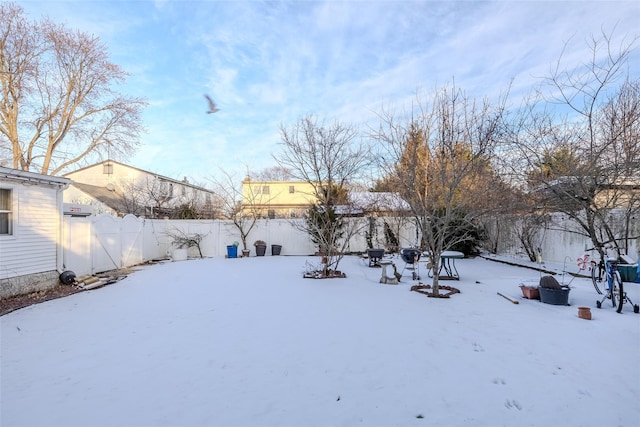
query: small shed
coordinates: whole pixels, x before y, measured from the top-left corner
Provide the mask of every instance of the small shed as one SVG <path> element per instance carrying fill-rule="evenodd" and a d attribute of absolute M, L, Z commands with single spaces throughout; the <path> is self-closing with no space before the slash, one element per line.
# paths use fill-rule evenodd
<path fill-rule="evenodd" d="M 63 270 L 62 234 L 63 226 L 63 191 L 71 184 L 69 179 L 3 167 L 0 167 L 0 299 L 51 288 L 57 285 L 59 275 Z"/>

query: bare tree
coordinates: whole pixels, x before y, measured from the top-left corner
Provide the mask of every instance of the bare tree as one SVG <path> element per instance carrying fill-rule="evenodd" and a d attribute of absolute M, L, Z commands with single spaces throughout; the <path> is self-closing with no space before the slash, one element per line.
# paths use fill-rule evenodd
<path fill-rule="evenodd" d="M 202 240 L 209 234 L 195 233 L 191 233 L 180 228 L 172 227 L 165 230 L 164 234 L 172 240 L 172 244 L 175 248 L 184 249 L 188 249 L 192 247 L 197 248 L 200 258 L 203 258 L 202 250 L 201 246 Z"/>
<path fill-rule="evenodd" d="M 116 190 L 118 192 L 120 205 L 119 210 L 122 213 L 133 214 L 139 216 L 143 215 L 150 218 L 167 217 L 171 217 L 173 209 L 170 203 L 171 197 L 167 190 L 158 179 L 145 178 L 142 182 L 126 181 L 121 182 Z"/>
<path fill-rule="evenodd" d="M 183 186 L 179 192 L 174 189 L 176 185 L 172 183 L 157 177 L 145 177 L 145 180 L 121 180 L 113 190 L 114 194 L 117 198 L 117 211 L 122 214 L 130 214 L 152 218 L 167 217 L 174 219 L 211 219 L 215 217 L 215 208 L 212 201 L 208 195 L 203 196 L 203 192 L 191 187 L 187 188 Z"/>
<path fill-rule="evenodd" d="M 605 256 L 603 244 L 611 241 L 617 248 L 620 237 L 619 232 L 612 226 L 610 214 L 615 209 L 625 209 L 628 220 L 637 214 L 639 208 L 638 191 L 640 166 L 640 81 L 629 79 L 628 63 L 636 38 L 615 45 L 610 35 L 603 33 L 600 38 L 592 37 L 589 43 L 591 54 L 587 63 L 565 65 L 564 52 L 570 48 L 567 44 L 536 97 L 528 101 L 521 110 L 510 138 L 517 153 L 511 157 L 514 170 L 525 171 L 529 195 L 540 209 L 559 211 L 571 218 L 591 241 L 601 256 Z M 624 238 L 629 239 L 629 220 Z M 544 97 L 544 88 L 550 89 L 551 94 Z"/>
<path fill-rule="evenodd" d="M 493 106 L 487 100 L 477 102 L 466 97 L 462 90 L 452 87 L 438 90 L 432 94 L 427 102 L 418 102 L 419 110 L 405 118 L 386 111 L 380 114 L 381 125 L 371 136 L 381 142 L 380 165 L 387 178 L 409 204 L 420 229 L 422 237 L 421 249 L 426 249 L 435 271 L 432 292 L 433 296 L 439 296 L 439 280 L 437 272 L 442 252 L 470 239 L 482 214 L 492 207 L 492 196 L 501 186 L 492 168 L 491 163 L 501 130 L 504 108 L 503 101 Z"/>
<path fill-rule="evenodd" d="M 256 224 L 257 220 L 262 217 L 262 205 L 268 203 L 271 197 L 269 194 L 265 194 L 253 186 L 245 186 L 245 191 L 243 191 L 242 181 L 232 174 L 220 168 L 220 176 L 211 178 L 216 193 L 219 198 L 217 202 L 220 209 L 222 218 L 231 220 L 233 225 L 239 232 L 244 251 L 248 251 L 247 239 Z"/>
<path fill-rule="evenodd" d="M 360 229 L 357 221 L 345 221 L 344 218 L 352 213 L 353 204 L 349 202 L 347 189 L 349 182 L 358 178 L 370 164 L 369 148 L 361 141 L 357 141 L 358 133 L 354 127 L 336 121 L 328 123 L 313 116 L 303 117 L 289 129 L 281 125 L 282 150 L 276 160 L 280 166 L 291 171 L 292 176 L 311 185 L 317 203 L 311 206 L 306 219 L 304 229 L 319 246 L 320 251 L 326 256 L 327 261 L 324 265 L 324 274 L 330 274 L 330 270 L 337 270 L 351 236 L 355 235 Z"/>
<path fill-rule="evenodd" d="M 72 165 L 108 153 L 113 158 L 133 152 L 137 145 L 142 128 L 140 114 L 146 103 L 143 99 L 123 96 L 114 90 L 116 84 L 122 83 L 127 75 L 120 67 L 110 62 L 107 49 L 97 37 L 57 25 L 47 19 L 36 22 L 28 22 L 22 8 L 12 3 L 1 3 L 0 8 L 0 78 L 2 93 L 0 108 L 0 140 L 3 146 L 7 143 L 11 148 L 0 153 L 6 162 L 10 159 L 14 169 L 30 170 L 49 175 L 55 175 Z"/>
<path fill-rule="evenodd" d="M 257 173 L 252 179 L 260 181 L 288 181 L 292 179 L 292 175 L 289 169 L 278 166 L 267 168 Z"/>

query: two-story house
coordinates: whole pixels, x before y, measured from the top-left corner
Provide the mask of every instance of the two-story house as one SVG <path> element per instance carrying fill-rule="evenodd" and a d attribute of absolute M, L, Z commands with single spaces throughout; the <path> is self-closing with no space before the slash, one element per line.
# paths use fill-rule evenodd
<path fill-rule="evenodd" d="M 242 181 L 243 208 L 255 210 L 260 216 L 271 218 L 289 218 L 302 217 L 313 203 L 317 202 L 314 187 L 310 183 L 299 181 L 254 181 L 247 177 Z M 359 192 L 349 191 L 349 197 L 352 205 L 348 207 L 336 206 L 336 211 L 347 212 L 351 215 L 363 215 L 374 212 L 379 213 L 385 213 L 408 211 L 410 206 L 396 193 L 378 192 Z"/>
<path fill-rule="evenodd" d="M 79 204 L 92 206 L 94 213 L 108 213 L 118 215 L 131 214 L 153 218 L 163 217 L 182 218 L 214 218 L 216 214 L 215 203 L 216 198 L 214 192 L 203 187 L 192 184 L 185 178 L 181 181 L 111 160 L 100 162 L 63 175 L 72 180 L 72 185 L 64 192 L 64 203 Z"/>
<path fill-rule="evenodd" d="M 293 218 L 302 216 L 309 207 L 316 199 L 313 186 L 309 183 L 297 181 L 253 181 L 248 177 L 242 181 L 242 204 L 245 209 L 251 209 L 259 213 L 260 216 L 271 218 L 281 217 L 288 218 Z"/>

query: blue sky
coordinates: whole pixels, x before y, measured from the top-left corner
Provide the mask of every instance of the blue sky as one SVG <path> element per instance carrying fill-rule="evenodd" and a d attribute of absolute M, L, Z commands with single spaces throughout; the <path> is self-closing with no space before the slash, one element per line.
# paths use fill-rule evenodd
<path fill-rule="evenodd" d="M 17 1 L 33 19 L 47 16 L 61 24 L 97 35 L 108 47 L 112 60 L 131 74 L 122 91 L 130 95 L 143 96 L 150 102 L 143 115 L 146 129 L 139 152 L 125 163 L 179 179 L 185 176 L 202 185 L 222 168 L 242 178 L 246 170 L 257 171 L 276 165 L 271 155 L 279 153 L 281 123 L 289 127 L 306 114 L 352 123 L 366 133 L 367 126 L 377 124 L 376 114 L 384 108 L 405 109 L 415 102 L 416 94 L 453 81 L 470 95 L 495 97 L 512 82 L 511 97 L 517 101 L 547 74 L 567 41 L 567 61 L 589 61 L 585 40 L 591 35 L 615 30 L 616 39 L 640 34 L 640 2 L 536 1 L 483 2 L 477 1 L 163 1 L 34 1 Z M 215 114 L 207 114 L 204 92 L 214 97 L 221 111 Z M 640 55 L 636 52 L 630 65 L 637 78 L 640 68 Z"/>

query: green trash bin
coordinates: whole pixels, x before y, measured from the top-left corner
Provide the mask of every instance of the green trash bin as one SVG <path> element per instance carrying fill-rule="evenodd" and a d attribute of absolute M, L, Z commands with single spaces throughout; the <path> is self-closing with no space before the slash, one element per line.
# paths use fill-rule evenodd
<path fill-rule="evenodd" d="M 620 273 L 623 282 L 634 282 L 637 277 L 637 272 L 638 264 L 618 264 L 618 269 Z"/>

